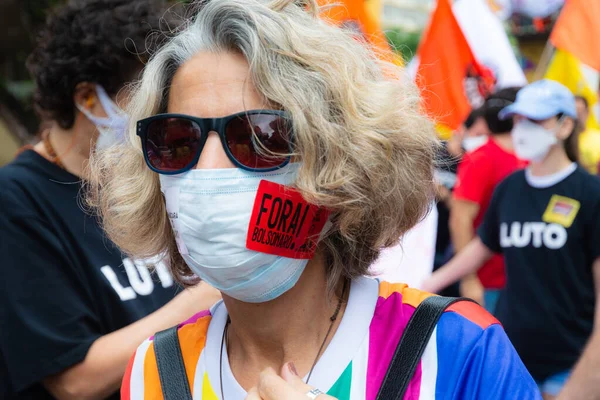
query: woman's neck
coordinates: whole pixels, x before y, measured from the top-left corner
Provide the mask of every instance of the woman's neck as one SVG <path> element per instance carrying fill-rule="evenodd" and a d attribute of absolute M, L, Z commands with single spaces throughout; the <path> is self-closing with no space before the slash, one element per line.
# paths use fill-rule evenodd
<path fill-rule="evenodd" d="M 553 146 L 542 162 L 531 162 L 528 168 L 532 176 L 545 176 L 552 175 L 561 171 L 570 166 L 572 162 L 566 154 L 561 144 L 558 144 Z"/>
<path fill-rule="evenodd" d="M 512 136 L 510 133 L 505 133 L 503 134 L 495 134 L 490 136 L 491 139 L 501 148 L 505 151 L 511 153 L 515 152 L 514 151 Z"/>
<path fill-rule="evenodd" d="M 301 377 L 309 373 L 323 343 L 325 348 L 333 337 L 341 321 L 350 287 L 346 288 L 340 311 L 333 324 L 331 318 L 335 312 L 342 295 L 343 282 L 336 287 L 335 296 L 327 296 L 327 282 L 324 263 L 321 258 L 315 257 L 307 266 L 299 281 L 293 288 L 273 301 L 258 304 L 244 303 L 226 296 L 223 297 L 231 319 L 231 324 L 228 330 L 228 352 L 231 369 L 236 379 L 245 390 L 257 384 L 259 372 L 270 366 L 279 372 L 284 363 L 293 361 Z M 326 335 L 331 326 L 331 332 Z"/>
<path fill-rule="evenodd" d="M 54 153 L 58 157 L 63 168 L 74 175 L 82 178 L 88 161 L 91 149 L 91 136 L 88 132 L 83 132 L 75 126 L 70 129 L 62 129 L 54 122 L 47 132 L 47 138 Z M 48 153 L 46 146 L 42 141 L 33 147 L 39 154 L 52 161 L 53 159 L 52 155 Z"/>

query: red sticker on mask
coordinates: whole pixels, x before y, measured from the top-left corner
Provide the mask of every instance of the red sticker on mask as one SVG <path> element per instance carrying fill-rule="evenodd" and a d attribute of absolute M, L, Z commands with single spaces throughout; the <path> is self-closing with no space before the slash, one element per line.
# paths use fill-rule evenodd
<path fill-rule="evenodd" d="M 246 246 L 250 250 L 296 259 L 308 259 L 313 258 L 319 237 L 329 216 L 329 212 L 314 205 L 307 203 L 299 192 L 293 188 L 268 181 L 262 180 L 259 185 L 249 225 Z"/>

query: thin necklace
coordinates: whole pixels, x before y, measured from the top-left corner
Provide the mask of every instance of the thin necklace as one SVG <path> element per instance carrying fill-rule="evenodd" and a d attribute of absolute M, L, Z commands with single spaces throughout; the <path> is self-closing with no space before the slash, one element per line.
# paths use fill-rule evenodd
<path fill-rule="evenodd" d="M 344 279 L 342 294 L 338 301 L 336 309 L 332 316 L 330 318 L 330 324 L 328 330 L 311 367 L 306 382 L 308 384 L 312 375 L 313 371 L 324 348 L 328 338 L 332 330 L 333 326 L 339 315 L 343 299 L 344 299 L 347 287 L 347 281 Z M 223 375 L 223 358 L 224 348 L 228 346 L 227 334 L 230 323 L 229 315 L 228 317 L 223 332 L 220 350 L 219 371 L 221 400 L 224 400 Z"/>
<path fill-rule="evenodd" d="M 59 157 L 56 153 L 49 139 L 49 132 L 48 130 L 43 133 L 43 144 L 44 142 L 45 149 L 48 154 L 50 158 L 50 161 L 55 164 L 59 167 L 63 169 L 65 169 L 65 168 L 61 161 Z"/>

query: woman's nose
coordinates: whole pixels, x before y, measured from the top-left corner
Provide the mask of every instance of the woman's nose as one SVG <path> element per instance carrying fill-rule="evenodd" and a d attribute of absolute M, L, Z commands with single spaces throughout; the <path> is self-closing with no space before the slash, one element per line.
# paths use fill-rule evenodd
<path fill-rule="evenodd" d="M 195 168 L 198 169 L 212 169 L 235 168 L 235 165 L 230 161 L 225 152 L 219 136 L 216 132 L 211 131 L 202 150 L 199 160 Z"/>

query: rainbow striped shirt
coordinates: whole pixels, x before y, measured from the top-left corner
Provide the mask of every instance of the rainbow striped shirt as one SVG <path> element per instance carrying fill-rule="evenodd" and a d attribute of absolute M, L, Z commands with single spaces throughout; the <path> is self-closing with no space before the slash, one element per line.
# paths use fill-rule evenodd
<path fill-rule="evenodd" d="M 435 329 L 405 396 L 404 400 L 449 399 L 541 399 L 536 385 L 522 363 L 497 320 L 477 305 L 469 302 L 459 302 L 451 306 L 442 316 Z M 346 311 L 335 335 L 314 369 L 310 384 L 341 400 L 374 400 L 380 387 L 400 338 L 416 307 L 431 294 L 409 288 L 403 284 L 391 284 L 361 277 L 352 283 Z M 224 397 L 229 400 L 244 400 L 246 393 L 231 373 L 226 352 L 220 361 L 221 337 L 228 316 L 224 305 L 221 301 L 209 311 L 202 312 L 180 325 L 179 336 L 186 370 L 194 400 L 220 400 L 220 366 L 222 370 Z M 122 385 L 121 394 L 122 400 L 162 400 L 152 337 L 139 347 L 129 364 Z"/>

